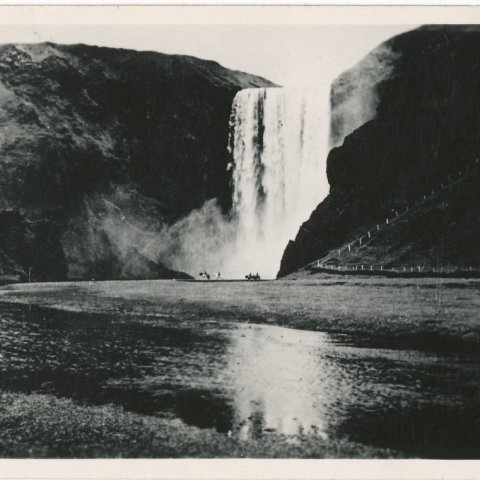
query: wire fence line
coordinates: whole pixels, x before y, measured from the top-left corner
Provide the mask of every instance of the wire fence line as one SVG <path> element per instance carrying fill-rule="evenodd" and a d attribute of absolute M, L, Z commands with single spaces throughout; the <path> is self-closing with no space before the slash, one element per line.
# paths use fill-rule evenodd
<path fill-rule="evenodd" d="M 388 267 L 381 265 L 366 264 L 348 265 L 322 264 L 319 260 L 313 266 L 317 269 L 333 272 L 352 273 L 373 273 L 377 274 L 382 273 L 409 274 L 447 274 L 458 273 L 467 274 L 480 273 L 477 267 L 472 265 L 460 268 L 456 266 L 452 267 L 445 266 L 441 267 L 427 267 L 423 265 L 415 265 L 392 267 Z"/>
<path fill-rule="evenodd" d="M 459 184 L 466 178 L 470 177 L 478 173 L 478 169 L 480 162 L 478 157 L 474 162 L 466 166 L 464 170 L 459 170 L 455 175 L 447 174 L 446 180 L 440 183 L 436 190 L 434 187 L 428 194 L 423 194 L 421 198 L 414 201 L 412 205 L 407 205 L 403 211 L 393 210 L 393 215 L 375 224 L 365 232 L 339 248 L 334 248 L 326 255 L 306 265 L 306 267 L 314 267 L 326 270 L 349 272 L 365 271 L 364 272 L 421 273 L 446 273 L 454 271 L 460 271 L 458 267 L 427 267 L 420 265 L 416 265 L 393 267 L 389 266 L 369 264 L 343 265 L 328 263 L 334 259 L 336 260 L 341 259 L 346 255 L 350 255 L 359 248 L 366 246 L 386 230 L 413 211 L 430 202 L 446 191 Z M 473 272 L 475 267 L 470 265 L 465 267 L 461 271 Z"/>

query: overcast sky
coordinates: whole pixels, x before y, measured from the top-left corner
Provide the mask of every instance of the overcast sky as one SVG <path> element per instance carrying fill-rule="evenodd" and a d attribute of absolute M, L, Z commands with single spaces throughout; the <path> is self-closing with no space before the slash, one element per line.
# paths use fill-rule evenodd
<path fill-rule="evenodd" d="M 266 26 L 204 25 L 175 26 L 171 25 L 109 26 L 11 26 L 3 25 L 0 32 L 0 43 L 19 42 L 37 42 L 50 41 L 60 43 L 81 43 L 155 51 L 166 53 L 186 54 L 216 61 L 229 68 L 241 70 L 263 76 L 283 86 L 307 85 L 330 82 L 336 75 L 355 64 L 374 47 L 398 33 L 412 29 L 412 26 L 379 25 L 375 26 L 321 26 L 305 25 L 301 26 L 275 25 Z"/>

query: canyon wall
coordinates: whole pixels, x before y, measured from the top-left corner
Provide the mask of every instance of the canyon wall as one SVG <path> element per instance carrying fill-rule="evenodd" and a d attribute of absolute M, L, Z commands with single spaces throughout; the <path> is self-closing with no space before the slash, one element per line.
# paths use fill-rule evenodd
<path fill-rule="evenodd" d="M 0 46 L 0 282 L 78 279 L 169 278 L 187 275 L 170 270 L 155 253 L 158 249 L 145 248 L 146 239 L 156 242 L 156 234 L 213 198 L 220 212 L 230 211 L 232 194 L 227 149 L 229 116 L 233 98 L 241 88 L 273 86 L 270 81 L 244 73 L 226 69 L 215 62 L 184 56 L 79 45 L 43 44 Z"/>
<path fill-rule="evenodd" d="M 345 266 L 361 264 L 386 267 L 414 265 L 431 268 L 480 268 L 480 190 L 477 159 L 480 155 L 480 29 L 476 26 L 427 26 L 395 37 L 381 45 L 350 71 L 341 75 L 332 86 L 331 150 L 327 160 L 327 173 L 331 192 L 317 207 L 285 250 L 278 275 L 285 276 L 319 259 L 326 259 L 331 263 Z M 349 244 L 387 222 L 392 225 L 383 229 L 368 242 L 347 248 Z M 391 222 L 401 213 L 401 219 Z"/>

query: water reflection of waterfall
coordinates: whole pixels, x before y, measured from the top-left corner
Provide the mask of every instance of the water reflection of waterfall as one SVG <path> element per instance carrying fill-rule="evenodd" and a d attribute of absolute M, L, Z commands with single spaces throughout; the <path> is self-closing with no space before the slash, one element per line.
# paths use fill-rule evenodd
<path fill-rule="evenodd" d="M 337 394 L 335 370 L 324 356 L 330 342 L 325 334 L 314 332 L 307 332 L 270 326 L 246 325 L 232 332 L 228 354 L 229 364 L 227 368 L 231 376 L 229 380 L 233 388 L 232 397 L 236 428 L 241 439 L 256 438 L 269 432 L 274 432 L 290 436 L 302 433 L 312 433 L 325 437 L 329 415 L 328 409 Z"/>
<path fill-rule="evenodd" d="M 313 89 L 293 89 L 269 88 L 265 89 L 248 89 L 238 92 L 233 102 L 230 126 L 229 150 L 233 158 L 233 214 L 237 222 L 237 242 L 230 260 L 224 268 L 235 277 L 252 269 L 267 277 L 274 277 L 278 270 L 281 257 L 288 240 L 294 237 L 301 223 L 306 220 L 317 205 L 328 193 L 325 164 L 328 140 L 328 124 L 329 120 L 328 93 Z"/>

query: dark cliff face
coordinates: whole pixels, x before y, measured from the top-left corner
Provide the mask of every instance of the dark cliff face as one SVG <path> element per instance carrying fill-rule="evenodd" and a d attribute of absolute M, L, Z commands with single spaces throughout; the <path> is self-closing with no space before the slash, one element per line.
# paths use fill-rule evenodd
<path fill-rule="evenodd" d="M 327 173 L 331 189 L 330 193 L 302 226 L 294 242 L 290 242 L 283 256 L 279 276 L 286 275 L 317 259 L 327 258 L 335 263 L 347 265 L 368 264 L 389 266 L 416 265 L 431 267 L 480 268 L 480 190 L 477 158 L 480 157 L 480 28 L 467 26 L 436 26 L 422 28 L 396 37 L 381 46 L 355 68 L 341 76 L 332 87 L 332 145 L 339 145 L 331 150 L 327 164 Z M 401 212 L 406 212 L 401 219 L 394 222 L 368 243 L 336 256 L 331 253 Z M 375 78 L 369 67 L 375 64 L 384 70 L 378 73 L 376 83 L 360 86 L 348 82 L 363 77 L 362 69 L 366 69 L 365 77 Z M 352 111 L 352 118 L 348 118 L 348 105 L 359 105 L 361 111 Z M 350 132 L 362 117 L 365 122 Z M 452 189 L 445 186 L 456 182 Z"/>
<path fill-rule="evenodd" d="M 148 278 L 176 275 L 126 243 L 122 251 L 102 229 L 108 213 L 114 210 L 119 218 L 146 232 L 172 222 L 215 196 L 224 210 L 229 208 L 231 195 L 229 183 L 227 143 L 230 108 L 235 93 L 242 88 L 271 86 L 271 82 L 245 73 L 227 70 L 216 63 L 189 57 L 76 45 L 39 44 L 35 45 L 5 45 L 0 47 L 0 214 L 5 216 L 0 235 L 1 266 L 4 276 L 24 280 L 29 274 L 32 280 L 76 278 Z M 24 245 L 37 244 L 48 250 L 49 262 L 27 258 Z M 8 240 L 13 234 L 22 237 L 15 248 Z"/>

